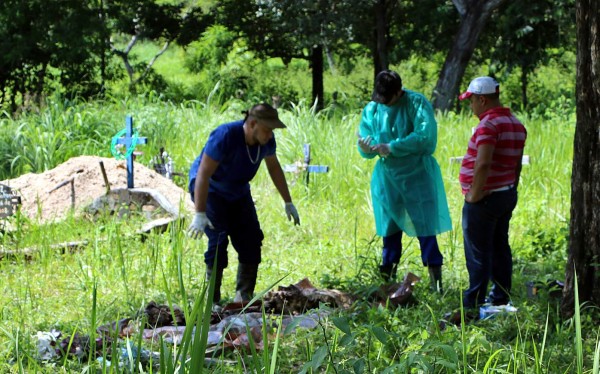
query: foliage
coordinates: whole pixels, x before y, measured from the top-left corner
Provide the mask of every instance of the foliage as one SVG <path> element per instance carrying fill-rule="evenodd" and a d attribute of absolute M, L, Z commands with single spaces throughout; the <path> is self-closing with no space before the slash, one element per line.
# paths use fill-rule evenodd
<path fill-rule="evenodd" d="M 572 0 L 563 0 L 564 4 L 557 5 L 555 1 L 543 0 L 533 0 L 523 4 L 507 3 L 495 15 L 487 33 L 490 40 L 486 43 L 482 43 L 482 47 L 489 45 L 493 52 L 492 57 L 494 64 L 493 68 L 501 69 L 505 67 L 509 70 L 517 66 L 521 67 L 526 73 L 530 73 L 538 64 L 544 64 L 549 57 L 547 53 L 553 48 L 565 47 L 572 51 L 574 50 L 573 40 L 565 44 L 564 36 L 568 37 L 574 33 L 565 32 L 567 28 L 572 28 L 574 24 L 574 9 Z"/>
<path fill-rule="evenodd" d="M 103 117 L 86 110 L 81 110 L 80 103 L 63 100 L 53 101 L 44 112 L 34 114 L 21 120 L 4 117 L 0 119 L 0 126 L 5 130 L 0 137 L 0 179 L 29 172 L 39 172 L 52 168 L 73 156 L 97 151 L 103 142 L 104 133 L 109 127 Z"/>
<path fill-rule="evenodd" d="M 427 372 L 569 372 L 579 359 L 573 343 L 577 325 L 571 320 L 561 321 L 551 295 L 542 292 L 535 298 L 526 298 L 526 282 L 560 278 L 565 266 L 559 248 L 565 240 L 561 226 L 568 216 L 569 174 L 574 117 L 549 116 L 544 121 L 519 114 L 532 137 L 526 149 L 533 162 L 524 167 L 518 206 L 510 228 L 515 260 L 513 303 L 519 312 L 456 329 L 439 330 L 438 323 L 445 313 L 460 304 L 460 291 L 467 284 L 459 219 L 462 200 L 457 181 L 458 165 L 449 163 L 448 157 L 462 155 L 476 118 L 460 114 L 439 115 L 439 142 L 436 156 L 441 166 L 455 230 L 439 237 L 445 257 L 446 294 L 440 296 L 429 293 L 425 280 L 415 286 L 415 304 L 398 310 L 372 304 L 372 294 L 379 284 L 377 273 L 381 242 L 374 236 L 368 181 L 373 164 L 358 157 L 354 137 L 359 117 L 358 106 L 315 112 L 314 107 L 300 104 L 281 109 L 281 117 L 289 128 L 277 133 L 278 155 L 283 165 L 302 159 L 303 143 L 311 143 L 314 163 L 331 166 L 330 173 L 312 176 L 308 187 L 302 175 L 287 175 L 294 200 L 302 217 L 302 227 L 292 227 L 287 221 L 279 198 L 265 170 L 260 170 L 252 186 L 265 237 L 258 290 L 266 290 L 283 277 L 287 285 L 308 276 L 317 287 L 332 287 L 354 293 L 360 299 L 349 312 L 334 311 L 313 330 L 301 330 L 281 337 L 277 350 L 272 343 L 264 354 L 248 355 L 236 352 L 217 357 L 235 361 L 235 366 L 219 365 L 209 368 L 213 372 L 239 372 L 244 367 L 275 369 L 280 372 L 318 371 L 341 372 L 402 372 L 416 370 Z M 95 370 L 101 365 L 94 361 L 63 360 L 46 364 L 35 359 L 35 332 L 56 328 L 70 335 L 75 331 L 91 335 L 92 327 L 133 315 L 149 301 L 181 305 L 187 316 L 198 317 L 204 309 L 198 304 L 207 291 L 203 278 L 205 241 L 190 241 L 179 226 L 163 234 L 154 234 L 144 239 L 127 235 L 136 221 L 124 223 L 107 216 L 100 225 L 71 217 L 63 222 L 44 226 L 28 220 L 18 221 L 16 233 L 0 237 L 3 246 L 38 246 L 41 250 L 30 263 L 18 257 L 14 262 L 0 261 L 0 371 L 22 366 L 23 371 L 45 372 Z M 175 160 L 176 168 L 183 172 L 197 154 L 208 134 L 218 124 L 239 118 L 240 103 L 232 101 L 223 106 L 214 101 L 162 102 L 159 95 L 150 95 L 95 102 L 49 102 L 45 132 L 55 131 L 60 139 L 70 130 L 81 135 L 84 128 L 94 128 L 99 134 L 95 143 L 72 143 L 73 154 L 85 153 L 107 155 L 109 137 L 121 128 L 125 112 L 133 113 L 141 134 L 149 138 L 140 161 L 146 163 L 159 146 L 165 146 Z M 597 344 L 596 311 L 583 307 L 580 321 L 583 370 L 592 368 Z M 410 271 L 425 277 L 416 241 L 405 237 L 400 275 Z M 184 351 L 165 344 L 149 343 L 145 348 L 163 352 L 162 368 L 181 366 Z M 77 253 L 59 254 L 49 244 L 83 239 L 95 244 Z M 4 117 L 2 127 L 24 125 L 25 130 L 42 118 L 31 113 L 18 119 Z M 235 258 L 225 272 L 223 288 L 225 298 L 232 298 L 235 275 Z M 198 339 L 188 341 L 188 352 L 203 349 L 192 346 Z M 64 153 L 65 148 L 51 143 L 41 143 Z M 548 255 L 532 256 L 534 246 Z M 557 173 L 548 173 L 545 165 L 553 165 Z M 74 129 L 78 123 L 95 125 Z"/>
<path fill-rule="evenodd" d="M 201 8 L 189 5 L 185 2 L 181 1 L 174 3 L 155 2 L 151 0 L 121 1 L 116 0 L 107 3 L 106 9 L 102 8 L 102 16 L 106 29 L 105 33 L 112 35 L 106 42 L 110 44 L 111 52 L 122 60 L 129 78 L 129 90 L 135 90 L 138 83 L 144 81 L 149 74 L 154 63 L 169 47 L 172 42 L 176 42 L 184 46 L 197 39 L 204 30 L 212 21 L 212 15 L 204 12 Z M 149 60 L 145 62 L 141 68 L 136 68 L 130 61 L 130 54 L 135 44 L 141 40 L 151 40 L 163 43 L 163 47 Z M 118 46 L 113 39 L 125 36 L 130 37 L 126 42 L 122 41 L 123 47 Z"/>
<path fill-rule="evenodd" d="M 168 3 L 149 0 L 123 1 L 101 1 L 97 3 L 58 0 L 42 1 L 37 0 L 21 1 L 7 0 L 0 5 L 0 44 L 4 52 L 0 58 L 0 104 L 14 112 L 19 107 L 36 107 L 50 92 L 60 92 L 68 98 L 82 97 L 87 98 L 103 93 L 108 82 L 118 78 L 118 73 L 115 69 L 116 63 L 110 56 L 119 56 L 130 79 L 130 88 L 134 88 L 136 83 L 151 75 L 151 68 L 154 62 L 168 47 L 172 41 L 185 45 L 196 39 L 212 20 L 212 15 L 182 1 Z M 149 60 L 144 61 L 143 65 L 131 63 L 128 57 L 137 40 L 151 40 L 163 43 L 163 49 Z M 156 84 L 161 80 L 154 76 L 153 89 L 163 88 Z"/>
<path fill-rule="evenodd" d="M 230 29 L 243 32 L 250 48 L 262 57 L 281 57 L 286 64 L 293 58 L 308 58 L 306 51 L 310 51 L 315 45 L 326 46 L 334 50 L 343 45 L 352 38 L 351 20 L 352 8 L 360 1 L 330 1 L 314 0 L 301 2 L 289 0 L 290 1 L 248 1 L 243 5 L 236 1 L 223 1 L 219 3 L 218 13 L 222 15 L 221 22 Z"/>
<path fill-rule="evenodd" d="M 25 105 L 37 104 L 48 91 L 46 85 L 50 77 L 52 69 L 58 69 L 55 79 L 70 96 L 76 93 L 87 95 L 98 90 L 99 80 L 97 75 L 99 67 L 96 60 L 97 52 L 101 47 L 100 21 L 97 16 L 97 11 L 90 3 L 73 0 L 63 1 L 54 0 L 46 1 L 31 0 L 27 1 L 6 0 L 0 4 L 0 45 L 3 52 L 0 56 L 0 90 L 2 103 L 9 103 L 13 112 L 18 104 Z"/>
<path fill-rule="evenodd" d="M 524 260 L 535 261 L 542 259 L 546 259 L 553 258 L 555 262 L 566 261 L 569 228 L 565 225 L 560 225 L 556 227 L 544 227 L 542 231 L 538 228 L 532 228 L 526 231 L 523 236 L 523 241 L 528 246 L 519 250 L 522 255 Z"/>
<path fill-rule="evenodd" d="M 320 16 L 299 22 L 327 21 L 308 37 L 295 31 L 262 42 L 289 52 L 290 46 L 275 44 L 290 38 L 341 43 L 344 47 L 331 55 L 339 59 L 338 68 L 325 73 L 325 89 L 333 103 L 320 112 L 306 101 L 311 91 L 307 60 L 288 57 L 264 59 L 260 51 L 251 51 L 249 42 L 234 37 L 235 28 L 207 27 L 210 11 L 220 3 L 203 2 L 204 9 L 186 8 L 188 16 L 178 19 L 195 30 L 177 35 L 163 28 L 156 15 L 180 17 L 179 11 L 167 7 L 168 14 L 145 12 L 149 36 L 163 41 L 175 37 L 186 49 L 170 47 L 152 69 L 155 79 L 132 96 L 124 84 L 112 80 L 104 100 L 87 102 L 67 95 L 90 87 L 84 79 L 79 90 L 60 82 L 63 66 L 48 66 L 53 80 L 45 87 L 59 93 L 19 115 L 4 112 L 0 118 L 0 179 L 47 170 L 80 153 L 108 156 L 110 137 L 121 129 L 126 114 L 133 114 L 140 133 L 150 139 L 139 161 L 145 163 L 163 146 L 174 159 L 176 171 L 185 173 L 212 129 L 221 123 L 240 118 L 240 110 L 278 94 L 284 103 L 280 115 L 289 128 L 276 134 L 280 161 L 285 165 L 302 159 L 302 144 L 311 143 L 314 164 L 330 165 L 330 173 L 312 176 L 307 186 L 303 175 L 287 175 L 294 200 L 302 217 L 302 227 L 291 227 L 285 219 L 279 199 L 265 170 L 260 171 L 252 186 L 265 237 L 258 289 L 267 290 L 282 278 L 292 283 L 306 276 L 318 286 L 337 288 L 356 294 L 360 300 L 348 311 L 334 311 L 320 321 L 318 329 L 289 332 L 260 353 L 223 353 L 217 358 L 233 360 L 235 365 L 218 364 L 208 369 L 212 372 L 268 371 L 273 372 L 521 372 L 530 373 L 599 370 L 598 311 L 591 306 L 577 307 L 576 319 L 562 320 L 550 291 L 527 298 L 525 283 L 563 278 L 569 209 L 570 177 L 574 124 L 574 54 L 569 51 L 570 32 L 561 33 L 560 47 L 544 51 L 550 58 L 530 72 L 529 111 L 519 114 L 530 135 L 526 150 L 533 163 L 524 167 L 517 209 L 511 222 L 511 241 L 515 258 L 513 301 L 519 312 L 457 329 L 450 327 L 441 332 L 438 323 L 445 313 L 460 304 L 460 293 L 467 283 L 459 219 L 462 200 L 457 182 L 458 167 L 447 159 L 462 155 L 476 119 L 458 109 L 439 117 L 439 140 L 436 154 L 443 174 L 455 230 L 439 237 L 445 257 L 444 277 L 447 289 L 445 295 L 431 295 L 424 282 L 415 285 L 416 304 L 398 310 L 371 304 L 379 283 L 377 271 L 381 242 L 374 236 L 368 183 L 373 164 L 357 156 L 354 134 L 362 107 L 370 95 L 372 75 L 367 50 L 361 40 L 334 36 L 335 12 L 322 16 L 303 9 L 299 15 Z M 181 227 L 172 227 L 166 234 L 152 234 L 144 240 L 128 235 L 137 221 L 120 222 L 106 216 L 100 224 L 70 217 L 63 222 L 43 225 L 21 216 L 11 218 L 17 232 L 0 234 L 0 247 L 17 248 L 34 245 L 41 250 L 29 263 L 24 257 L 0 264 L 0 371 L 45 372 L 136 371 L 137 365 L 108 369 L 96 361 L 67 359 L 46 363 L 36 359 L 35 332 L 56 328 L 71 335 L 77 332 L 94 335 L 96 326 L 136 314 L 149 300 L 182 305 L 188 318 L 205 324 L 206 294 L 211 292 L 203 277 L 205 242 L 187 240 Z M 390 31 L 393 40 L 409 39 L 394 44 L 392 67 L 400 72 L 407 88 L 430 93 L 444 55 L 436 52 L 449 37 L 452 24 L 449 1 L 440 6 L 425 2 L 402 2 Z M 206 329 L 197 329 L 195 337 L 188 333 L 183 347 L 149 343 L 146 348 L 161 352 L 161 370 L 197 372 L 200 366 Z M 520 108 L 520 68 L 501 70 L 502 99 L 513 107 Z M 416 241 L 404 238 L 400 274 L 411 271 L 424 276 Z M 160 47 L 142 41 L 130 59 L 138 72 Z M 86 239 L 92 244 L 82 252 L 59 254 L 50 246 L 58 241 Z M 125 35 L 135 29 L 135 5 L 159 8 L 133 1 L 121 22 L 120 47 L 128 43 Z M 105 68 L 84 63 L 80 67 L 97 83 L 111 76 L 114 66 L 107 59 Z M 488 74 L 492 60 L 480 51 L 480 58 L 467 68 L 471 76 Z M 232 297 L 236 260 L 225 272 L 224 297 Z M 354 7 L 338 17 L 359 13 L 368 19 L 370 2 L 349 2 Z M 255 2 L 221 2 L 242 14 Z M 333 6 L 336 2 L 287 4 L 293 12 L 311 4 Z M 18 3 L 7 1 L 1 7 L 33 6 L 36 2 Z M 255 30 L 258 35 L 274 26 L 265 21 Z M 307 56 L 311 43 L 293 52 Z M 159 1 L 158 5 L 180 6 L 179 1 Z M 184 72 L 182 55 L 195 73 Z M 36 70 L 29 70 L 25 78 L 34 83 Z M 11 22 L 2 22 L 0 32 L 10 29 Z M 186 178 L 176 178 L 175 183 L 185 188 Z"/>
<path fill-rule="evenodd" d="M 389 26 L 390 61 L 396 63 L 403 61 L 414 55 L 427 59 L 442 51 L 446 51 L 451 43 L 458 28 L 459 17 L 454 6 L 451 2 L 441 2 L 434 0 L 426 0 L 422 1 L 399 1 L 397 6 L 389 5 L 388 12 Z M 372 34 L 369 29 L 362 27 L 362 31 L 368 33 L 361 38 L 368 45 L 372 44 Z M 370 15 L 369 11 L 362 17 Z"/>
<path fill-rule="evenodd" d="M 6 53 L 0 57 L 0 105 L 13 114 L 17 109 L 35 110 L 49 93 L 59 93 L 68 98 L 87 98 L 99 95 L 124 95 L 134 89 L 141 93 L 154 90 L 175 101 L 203 98 L 211 94 L 219 82 L 222 103 L 244 91 L 244 98 L 279 95 L 287 101 L 313 100 L 310 79 L 304 77 L 300 88 L 290 72 L 275 65 L 275 74 L 267 74 L 271 79 L 261 87 L 262 80 L 252 74 L 254 67 L 269 67 L 269 57 L 279 57 L 286 68 L 297 58 L 310 60 L 309 68 L 322 69 L 316 55 L 322 54 L 314 47 L 322 47 L 330 68 L 319 106 L 329 101 L 334 92 L 355 103 L 356 96 L 348 95 L 349 87 L 327 91 L 327 81 L 333 79 L 340 81 L 371 65 L 376 46 L 372 31 L 375 26 L 374 7 L 384 5 L 387 18 L 387 36 L 391 65 L 397 66 L 410 59 L 435 60 L 437 67 L 428 78 L 439 76 L 440 60 L 458 25 L 455 7 L 449 2 L 422 1 L 378 2 L 360 0 L 295 2 L 247 1 L 205 1 L 193 3 L 181 0 L 102 1 L 96 4 L 55 0 L 44 2 L 36 0 L 17 2 L 8 0 L 0 5 L 0 39 Z M 516 74 L 523 71 L 531 76 L 528 99 L 533 110 L 544 103 L 545 92 L 530 86 L 541 80 L 534 78 L 537 68 L 550 57 L 559 62 L 573 50 L 572 0 L 536 0 L 517 10 L 510 4 L 495 16 L 494 24 L 473 66 L 490 65 L 490 69 L 482 73 L 500 75 L 503 81 L 515 78 L 515 87 L 523 85 Z M 194 73 L 186 76 L 160 62 L 170 54 L 188 63 Z M 528 60 L 512 74 L 516 60 L 503 61 L 500 57 L 516 54 Z M 572 93 L 567 86 L 551 98 L 564 96 L 569 106 Z M 510 103 L 520 108 L 521 90 L 515 89 Z M 372 71 L 363 78 L 369 87 Z M 250 54 L 250 60 L 238 57 Z M 503 53 L 506 48 L 514 53 Z M 492 57 L 487 50 L 495 51 Z"/>
<path fill-rule="evenodd" d="M 228 53 L 233 47 L 235 39 L 235 34 L 231 31 L 224 27 L 219 25 L 215 25 L 210 27 L 204 32 L 199 40 L 190 44 L 185 59 L 185 66 L 193 73 L 198 73 L 204 70 L 217 69 L 228 62 Z"/>
<path fill-rule="evenodd" d="M 240 33 L 249 49 L 262 59 L 278 57 L 287 65 L 293 58 L 297 58 L 309 60 L 312 74 L 312 92 L 311 101 L 316 102 L 319 109 L 324 108 L 323 75 L 323 55 L 327 54 L 330 59 L 335 52 L 343 53 L 347 44 L 353 41 L 357 18 L 360 11 L 357 7 L 367 2 L 360 0 L 332 1 L 326 0 L 295 1 L 291 0 L 279 1 L 251 1 L 241 4 L 237 1 L 220 1 L 217 12 L 220 16 L 217 21 Z"/>
<path fill-rule="evenodd" d="M 573 52 L 575 47 L 574 39 L 566 43 L 564 38 L 571 38 L 574 34 L 574 0 L 562 0 L 561 4 L 557 6 L 556 1 L 546 0 L 534 0 L 523 3 L 507 2 L 503 8 L 495 15 L 486 34 L 487 40 L 483 40 L 480 48 L 489 48 L 491 52 L 491 64 L 489 74 L 496 76 L 501 73 L 505 78 L 514 68 L 519 68 L 520 74 L 520 93 L 519 102 L 522 109 L 529 108 L 528 80 L 537 67 L 545 64 L 553 57 L 558 59 L 567 52 Z"/>

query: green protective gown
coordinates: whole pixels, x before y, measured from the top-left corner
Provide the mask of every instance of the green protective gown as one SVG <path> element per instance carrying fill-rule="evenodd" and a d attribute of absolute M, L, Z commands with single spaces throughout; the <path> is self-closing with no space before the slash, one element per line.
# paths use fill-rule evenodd
<path fill-rule="evenodd" d="M 451 230 L 452 226 L 440 169 L 433 155 L 437 141 L 437 125 L 431 105 L 423 95 L 404 89 L 404 95 L 390 106 L 370 101 L 364 109 L 359 130 L 360 137 L 372 136 L 373 140 L 371 144 L 389 143 L 391 154 L 384 158 L 380 157 L 376 154 L 367 154 L 358 149 L 363 158 L 379 157 L 372 174 L 371 191 L 377 234 L 381 236 L 389 236 L 401 230 L 409 236 L 432 236 Z"/>

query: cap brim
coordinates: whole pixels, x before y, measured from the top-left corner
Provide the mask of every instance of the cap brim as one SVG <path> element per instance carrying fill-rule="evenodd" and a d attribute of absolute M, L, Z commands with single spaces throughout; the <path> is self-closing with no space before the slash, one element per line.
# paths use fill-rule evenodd
<path fill-rule="evenodd" d="M 286 125 L 278 119 L 260 119 L 259 117 L 258 121 L 265 126 L 271 129 L 281 129 L 286 128 Z"/>
<path fill-rule="evenodd" d="M 467 91 L 467 92 L 462 93 L 458 98 L 462 101 L 463 100 L 467 99 L 473 95 L 473 93 Z"/>

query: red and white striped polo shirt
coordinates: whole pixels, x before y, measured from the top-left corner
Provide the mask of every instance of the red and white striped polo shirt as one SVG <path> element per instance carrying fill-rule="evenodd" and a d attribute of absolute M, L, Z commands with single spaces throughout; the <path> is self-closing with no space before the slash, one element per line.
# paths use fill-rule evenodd
<path fill-rule="evenodd" d="M 480 115 L 480 120 L 468 144 L 467 152 L 463 159 L 460 171 L 459 180 L 461 184 L 463 195 L 468 192 L 473 180 L 475 162 L 477 155 L 477 148 L 483 144 L 491 144 L 495 146 L 490 170 L 483 190 L 491 190 L 514 184 L 516 179 L 516 169 L 522 155 L 527 135 L 524 125 L 511 113 L 509 108 L 497 107 L 488 110 Z"/>

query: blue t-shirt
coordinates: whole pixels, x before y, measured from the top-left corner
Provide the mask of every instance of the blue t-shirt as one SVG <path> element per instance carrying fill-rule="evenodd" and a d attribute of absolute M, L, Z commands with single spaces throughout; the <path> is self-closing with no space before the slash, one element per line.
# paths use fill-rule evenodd
<path fill-rule="evenodd" d="M 189 172 L 189 191 L 193 194 L 195 179 L 204 152 L 213 159 L 219 162 L 219 166 L 211 178 L 209 184 L 209 192 L 218 194 L 228 200 L 234 200 L 244 196 L 250 192 L 250 182 L 256 174 L 263 158 L 276 154 L 276 148 L 275 136 L 273 136 L 266 145 L 257 145 L 250 146 L 246 144 L 243 127 L 244 120 L 233 122 L 221 125 L 211 132 L 206 144 L 201 153 L 194 161 Z"/>

